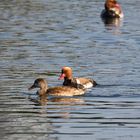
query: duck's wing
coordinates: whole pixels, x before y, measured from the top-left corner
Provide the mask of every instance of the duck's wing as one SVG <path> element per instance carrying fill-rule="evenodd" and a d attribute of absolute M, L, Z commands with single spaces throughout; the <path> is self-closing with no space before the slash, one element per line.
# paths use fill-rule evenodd
<path fill-rule="evenodd" d="M 49 95 L 56 96 L 70 96 L 81 95 L 85 93 L 85 90 L 81 89 L 73 88 L 75 87 L 63 86 L 60 86 L 56 87 L 52 87 L 47 90 L 47 94 Z"/>

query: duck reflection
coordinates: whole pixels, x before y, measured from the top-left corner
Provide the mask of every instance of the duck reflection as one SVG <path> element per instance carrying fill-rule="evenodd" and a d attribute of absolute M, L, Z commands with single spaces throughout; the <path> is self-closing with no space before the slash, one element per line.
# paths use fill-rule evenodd
<path fill-rule="evenodd" d="M 35 99 L 36 98 L 31 98 L 29 95 L 29 100 L 35 103 L 35 106 L 45 106 L 50 102 L 54 102 L 58 103 L 59 106 L 59 104 L 63 105 L 61 104 L 65 105 L 82 104 L 84 103 L 84 100 L 83 99 L 66 97 L 49 97 L 46 95 L 42 95 L 38 97 Z"/>
<path fill-rule="evenodd" d="M 60 98 L 53 98 L 49 101 L 54 102 L 63 103 L 64 105 L 68 104 L 66 105 L 80 104 L 84 103 L 84 100 L 83 99 L 75 98 L 68 98 L 66 97 L 62 98 L 58 97 Z"/>
<path fill-rule="evenodd" d="M 44 95 L 43 96 L 39 96 L 37 99 L 29 98 L 30 101 L 34 103 L 35 106 L 40 106 L 40 114 L 44 115 L 47 114 L 47 117 L 50 118 L 63 118 L 67 119 L 70 118 L 70 112 L 76 109 L 75 106 L 84 106 L 85 104 L 84 100 L 82 99 L 70 97 L 48 97 Z M 34 109 L 38 109 L 38 107 L 34 107 Z M 59 113 L 58 111 L 59 109 Z"/>
<path fill-rule="evenodd" d="M 102 20 L 105 26 L 108 27 L 114 27 L 119 28 L 122 24 L 122 20 L 119 18 L 102 18 Z"/>
<path fill-rule="evenodd" d="M 49 98 L 45 95 L 42 95 L 36 98 L 32 98 L 30 95 L 28 98 L 31 102 L 35 103 L 35 106 L 43 106 L 47 105 L 48 99 Z"/>

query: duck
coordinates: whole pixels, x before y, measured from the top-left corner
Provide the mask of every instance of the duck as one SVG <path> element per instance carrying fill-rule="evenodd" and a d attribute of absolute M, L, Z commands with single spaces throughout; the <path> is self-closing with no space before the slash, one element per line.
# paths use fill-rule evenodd
<path fill-rule="evenodd" d="M 77 78 L 72 76 L 72 69 L 73 68 L 69 67 L 66 66 L 61 69 L 61 74 L 59 78 L 57 79 L 61 80 L 64 79 L 63 85 L 65 86 L 69 86 L 77 88 L 81 88 L 88 89 L 93 87 L 97 85 L 96 81 L 93 80 L 93 79 L 82 77 Z"/>
<path fill-rule="evenodd" d="M 115 0 L 106 0 L 105 4 L 104 5 L 105 9 L 103 11 L 102 9 L 101 16 L 103 18 L 123 18 L 124 17 L 122 9 L 119 3 Z"/>
<path fill-rule="evenodd" d="M 39 97 L 46 95 L 57 96 L 74 96 L 81 95 L 85 94 L 85 89 L 72 87 L 68 86 L 60 86 L 52 87 L 48 88 L 48 85 L 46 80 L 42 78 L 38 78 L 34 81 L 33 85 L 32 85 L 27 89 L 30 90 L 31 90 L 35 88 L 39 88 L 39 89 L 36 94 L 40 96 Z"/>

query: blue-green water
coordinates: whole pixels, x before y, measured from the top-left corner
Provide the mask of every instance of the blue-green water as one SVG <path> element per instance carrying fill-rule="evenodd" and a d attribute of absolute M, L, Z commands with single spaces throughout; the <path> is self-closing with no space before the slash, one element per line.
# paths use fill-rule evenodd
<path fill-rule="evenodd" d="M 0 96 L 0 139 L 3 140 L 80 140 L 91 140 L 95 139 L 100 140 L 139 140 L 140 134 L 140 45 L 140 36 L 139 19 L 140 12 L 139 8 L 140 2 L 136 0 L 124 0 L 120 1 L 125 15 L 124 19 L 120 21 L 114 21 L 110 24 L 106 24 L 101 20 L 100 15 L 104 4 L 103 0 L 98 1 L 92 0 L 16 0 L 5 0 L 0 2 Z M 34 91 L 30 92 L 27 90 L 36 78 L 41 77 L 47 79 L 49 86 L 54 86 L 63 84 L 58 79 L 62 66 L 69 66 L 73 68 L 74 76 L 84 76 L 92 78 L 97 81 L 100 85 L 90 90 L 83 96 L 68 98 L 50 98 L 47 100 L 40 100 L 38 101 Z"/>

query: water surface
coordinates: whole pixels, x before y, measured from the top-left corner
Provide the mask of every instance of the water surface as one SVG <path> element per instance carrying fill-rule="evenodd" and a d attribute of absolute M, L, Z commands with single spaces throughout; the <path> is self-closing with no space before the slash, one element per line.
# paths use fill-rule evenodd
<path fill-rule="evenodd" d="M 124 19 L 119 21 L 105 22 L 100 18 L 100 13 L 104 4 L 103 0 L 98 1 L 92 0 L 60 0 L 24 0 L 20 1 L 16 0 L 5 0 L 0 2 L 0 79 L 0 139 L 5 140 L 58 140 L 84 140 L 86 139 L 91 140 L 95 139 L 100 140 L 139 140 L 140 134 L 140 57 L 140 41 L 139 18 L 140 12 L 139 8 L 140 2 L 136 0 L 124 0 L 120 1 L 125 15 Z M 39 99 L 35 94 L 35 90 L 30 93 L 27 89 L 37 77 L 42 77 L 48 80 L 49 86 L 61 85 L 62 81 L 57 80 L 60 74 L 60 69 L 64 66 L 69 66 L 73 68 L 74 76 L 84 76 L 92 78 L 100 85 L 88 91 L 84 96 L 65 98 L 57 98 Z"/>

